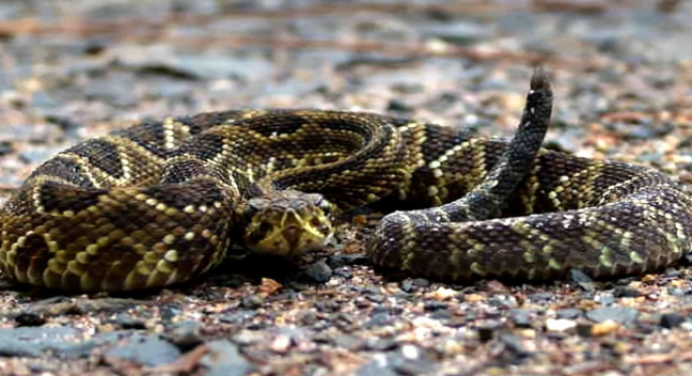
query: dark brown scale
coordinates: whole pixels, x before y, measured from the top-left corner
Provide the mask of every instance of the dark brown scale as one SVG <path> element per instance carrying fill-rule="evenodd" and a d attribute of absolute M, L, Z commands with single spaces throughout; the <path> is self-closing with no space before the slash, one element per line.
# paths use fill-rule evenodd
<path fill-rule="evenodd" d="M 463 177 L 463 180 L 448 180 L 441 185 L 428 164 L 436 158 L 426 158 L 426 163 L 412 170 L 410 181 L 400 189 L 406 193 L 405 199 L 401 200 L 397 197 L 387 197 L 378 204 L 378 208 L 389 210 L 406 210 L 427 208 L 435 204 L 433 198 L 428 195 L 428 187 L 434 185 L 445 190 L 450 194 L 446 197 L 449 201 L 458 199 L 466 194 L 481 181 L 484 175 L 474 180 L 469 179 L 473 172 L 474 155 L 469 152 L 455 157 L 452 164 L 446 166 L 445 172 L 457 174 Z M 445 154 L 441 148 L 451 148 L 471 139 L 474 132 L 468 129 L 461 129 L 450 127 L 441 127 L 435 124 L 423 124 L 421 133 L 427 141 L 422 146 L 422 151 L 424 158 L 431 153 L 438 156 Z M 403 143 L 409 146 L 408 166 L 415 166 L 418 162 L 413 154 L 414 150 L 411 146 L 413 141 L 411 132 L 403 132 Z M 501 153 L 490 155 L 489 163 L 494 163 Z M 412 121 L 399 119 L 395 123 L 404 126 Z M 430 143 L 434 144 L 431 149 Z"/>
<path fill-rule="evenodd" d="M 463 142 L 462 137 L 460 137 L 454 132 L 432 124 L 425 125 L 424 135 L 426 142 L 421 147 L 422 154 L 426 165 L 444 155 L 450 148 Z"/>
<path fill-rule="evenodd" d="M 31 179 L 42 176 L 55 176 L 66 182 L 71 183 L 77 186 L 88 188 L 94 187 L 93 183 L 84 172 L 83 167 L 75 161 L 59 156 L 47 161 L 33 172 L 28 179 Z"/>
<path fill-rule="evenodd" d="M 38 188 L 40 202 L 44 205 L 44 209 L 49 212 L 56 211 L 62 212 L 67 210 L 78 211 L 83 210 L 97 203 L 100 196 L 107 191 L 102 189 L 78 188 L 73 186 L 51 181 L 47 181 Z"/>
<path fill-rule="evenodd" d="M 278 112 L 262 115 L 262 122 L 250 121 L 246 122 L 249 129 L 266 137 L 283 135 L 291 135 L 301 128 L 304 124 L 309 123 L 309 119 L 294 113 L 281 111 L 276 111 Z"/>
<path fill-rule="evenodd" d="M 164 130 L 161 122 L 148 122 L 137 125 L 125 130 L 116 131 L 112 133 L 115 136 L 123 137 L 132 141 L 146 150 L 158 158 L 165 158 L 169 152 L 163 146 L 164 136 Z"/>
<path fill-rule="evenodd" d="M 174 156 L 183 155 L 190 155 L 200 160 L 200 162 L 205 162 L 215 158 L 218 154 L 222 152 L 225 138 L 222 135 L 209 133 L 199 135 L 196 139 L 194 143 L 188 143 L 171 154 Z"/>
<path fill-rule="evenodd" d="M 118 155 L 117 146 L 104 140 L 98 139 L 88 140 L 69 149 L 65 152 L 75 154 L 87 160 L 92 167 L 97 168 L 116 178 L 121 178 L 123 175 L 123 167 L 121 159 L 112 157 Z"/>

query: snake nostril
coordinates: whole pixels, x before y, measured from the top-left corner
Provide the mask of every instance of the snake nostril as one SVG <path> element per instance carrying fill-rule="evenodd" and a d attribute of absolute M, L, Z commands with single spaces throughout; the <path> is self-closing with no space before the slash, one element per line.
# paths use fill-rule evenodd
<path fill-rule="evenodd" d="M 282 232 L 284 238 L 290 243 L 295 243 L 298 239 L 300 231 L 300 229 L 296 226 L 290 226 L 285 228 Z"/>

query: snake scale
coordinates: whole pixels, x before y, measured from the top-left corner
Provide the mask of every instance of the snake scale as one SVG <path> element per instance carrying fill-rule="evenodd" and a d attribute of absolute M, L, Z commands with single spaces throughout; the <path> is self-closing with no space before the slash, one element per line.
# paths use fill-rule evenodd
<path fill-rule="evenodd" d="M 311 110 L 245 110 L 210 113 L 143 123 L 77 144 L 44 163 L 32 173 L 0 212 L 0 263 L 5 276 L 36 286 L 73 291 L 115 291 L 160 287 L 189 280 L 221 262 L 229 248 L 238 245 L 253 251 L 268 252 L 291 258 L 321 247 L 333 237 L 335 214 L 371 204 L 389 212 L 378 225 L 366 248 L 374 264 L 444 281 L 465 282 L 483 278 L 539 279 L 559 278 L 574 267 L 597 277 L 640 273 L 671 264 L 691 249 L 692 201 L 669 177 L 653 169 L 617 161 L 586 159 L 540 147 L 550 119 L 553 97 L 546 74 L 539 70 L 534 75 L 518 131 L 511 141 L 473 136 L 468 130 L 367 113 Z"/>

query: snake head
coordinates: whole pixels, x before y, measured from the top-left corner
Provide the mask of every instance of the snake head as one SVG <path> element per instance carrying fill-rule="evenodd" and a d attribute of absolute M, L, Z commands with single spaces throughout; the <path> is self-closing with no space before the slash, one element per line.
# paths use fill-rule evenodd
<path fill-rule="evenodd" d="M 291 258 L 299 255 L 306 251 L 321 249 L 333 236 L 332 216 L 335 206 L 329 202 L 320 194 L 288 190 L 286 191 L 275 191 L 262 196 L 251 198 L 243 210 L 243 217 L 246 223 L 243 237 L 245 246 L 252 251 L 274 254 Z"/>

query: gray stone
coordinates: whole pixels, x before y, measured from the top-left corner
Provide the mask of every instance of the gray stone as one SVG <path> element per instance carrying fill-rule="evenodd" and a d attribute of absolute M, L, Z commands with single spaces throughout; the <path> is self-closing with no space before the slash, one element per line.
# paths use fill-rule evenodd
<path fill-rule="evenodd" d="M 308 266 L 303 273 L 304 277 L 309 280 L 316 283 L 326 283 L 332 277 L 333 273 L 332 269 L 330 268 L 324 260 L 320 260 Z"/>
<path fill-rule="evenodd" d="M 592 310 L 586 313 L 586 317 L 592 321 L 600 323 L 609 320 L 626 325 L 632 324 L 638 317 L 639 313 L 636 309 L 625 307 L 613 306 L 615 307 L 604 307 Z"/>
<path fill-rule="evenodd" d="M 522 358 L 531 355 L 531 351 L 526 348 L 523 343 L 521 338 L 513 334 L 508 333 L 504 333 L 499 336 L 500 341 L 506 346 L 506 348 L 513 352 L 516 356 Z"/>
<path fill-rule="evenodd" d="M 581 309 L 575 308 L 563 308 L 565 309 L 561 309 L 556 312 L 558 318 L 563 319 L 575 319 L 580 317 L 583 315 L 583 311 Z"/>
<path fill-rule="evenodd" d="M 642 292 L 636 289 L 624 286 L 619 286 L 613 289 L 613 295 L 615 298 L 628 297 L 632 297 L 632 298 L 641 296 L 645 295 Z"/>
<path fill-rule="evenodd" d="M 681 325 L 688 320 L 686 316 L 675 312 L 666 313 L 661 315 L 660 322 L 660 326 L 664 328 L 671 329 L 675 328 Z"/>
<path fill-rule="evenodd" d="M 166 334 L 166 338 L 171 342 L 180 348 L 184 348 L 187 349 L 192 348 L 202 343 L 203 341 L 201 334 L 202 326 L 199 322 L 188 320 L 176 323 L 170 327 Z"/>
<path fill-rule="evenodd" d="M 245 375 L 251 372 L 255 369 L 254 365 L 242 356 L 235 344 L 225 340 L 219 340 L 205 344 L 209 351 L 199 362 L 209 369 L 205 376 L 240 376 Z"/>
<path fill-rule="evenodd" d="M 526 309 L 515 308 L 510 310 L 509 315 L 510 320 L 513 322 L 516 327 L 523 328 L 530 328 L 531 326 L 533 311 Z"/>
<path fill-rule="evenodd" d="M 576 269 L 571 269 L 569 273 L 569 277 L 571 281 L 575 283 L 584 291 L 591 292 L 595 290 L 595 287 L 593 281 L 590 277 L 580 270 Z"/>
<path fill-rule="evenodd" d="M 180 350 L 172 344 L 162 339 L 157 335 L 147 335 L 135 334 L 130 337 L 126 343 L 115 347 L 106 352 L 105 356 L 108 357 L 125 359 L 143 365 L 154 367 L 173 362 L 180 357 Z"/>
<path fill-rule="evenodd" d="M 81 341 L 82 331 L 73 328 L 55 327 L 57 328 L 34 327 L 22 327 L 16 328 L 0 329 L 0 356 L 41 357 L 46 350 L 50 350 L 58 355 L 62 355 L 70 357 L 80 357 L 86 353 L 96 345 L 89 341 Z"/>
<path fill-rule="evenodd" d="M 384 376 L 396 376 L 399 374 L 390 368 L 388 368 L 386 362 L 372 361 L 362 366 L 356 371 L 356 375 L 361 376 L 369 376 L 373 375 Z"/>

